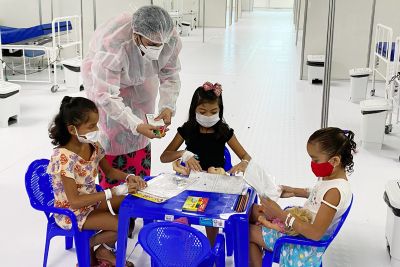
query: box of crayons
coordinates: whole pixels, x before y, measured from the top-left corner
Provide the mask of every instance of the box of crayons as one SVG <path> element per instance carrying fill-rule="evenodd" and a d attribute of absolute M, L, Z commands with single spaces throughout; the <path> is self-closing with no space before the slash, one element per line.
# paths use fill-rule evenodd
<path fill-rule="evenodd" d="M 243 195 L 239 195 L 235 206 L 234 209 L 237 212 L 244 212 L 246 208 L 248 202 L 249 196 L 248 192 L 247 194 Z"/>
<path fill-rule="evenodd" d="M 183 211 L 203 212 L 204 212 L 209 200 L 208 198 L 202 197 L 188 196 L 182 208 Z"/>

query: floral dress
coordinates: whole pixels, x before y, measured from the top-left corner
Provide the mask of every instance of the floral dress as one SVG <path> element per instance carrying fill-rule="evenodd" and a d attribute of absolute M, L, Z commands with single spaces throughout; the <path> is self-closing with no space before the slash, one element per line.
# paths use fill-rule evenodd
<path fill-rule="evenodd" d="M 284 267 L 290 267 L 294 266 L 299 267 L 301 266 L 306 267 L 317 267 L 321 266 L 322 256 L 324 252 L 324 248 L 307 246 L 302 245 L 284 244 L 281 251 L 280 255 L 280 259 L 279 266 Z M 276 240 L 285 234 L 281 233 L 278 231 L 264 227 L 262 227 L 262 235 L 265 243 L 268 250 L 273 251 Z"/>
<path fill-rule="evenodd" d="M 64 176 L 75 180 L 79 195 L 97 193 L 95 181 L 98 174 L 98 166 L 100 161 L 105 155 L 103 148 L 98 144 L 96 143 L 89 161 L 86 161 L 77 154 L 65 148 L 54 148 L 47 171 L 52 177 L 52 183 L 54 194 L 54 206 L 60 208 L 69 208 L 76 216 L 79 229 L 81 229 L 90 213 L 97 207 L 98 203 L 93 205 L 88 206 L 77 209 L 72 209 L 66 195 L 61 177 Z M 71 221 L 69 217 L 61 214 L 54 214 L 55 221 L 62 229 L 71 229 L 72 225 Z"/>
<path fill-rule="evenodd" d="M 313 222 L 322 202 L 324 202 L 323 197 L 328 190 L 335 188 L 339 190 L 341 198 L 340 197 L 340 202 L 336 208 L 337 210 L 331 224 L 321 240 L 328 239 L 331 235 L 341 217 L 350 204 L 352 195 L 349 182 L 344 179 L 325 180 L 319 180 L 311 190 L 308 198 L 303 207 L 304 208 L 310 211 L 313 217 Z M 320 267 L 322 260 L 322 256 L 325 250 L 325 247 L 315 247 L 302 245 L 284 244 L 281 250 L 279 266 L 285 267 L 294 266 L 298 267 L 302 266 L 309 267 Z M 268 250 L 273 250 L 277 239 L 284 235 L 284 234 L 272 229 L 262 227 L 262 236 Z"/>

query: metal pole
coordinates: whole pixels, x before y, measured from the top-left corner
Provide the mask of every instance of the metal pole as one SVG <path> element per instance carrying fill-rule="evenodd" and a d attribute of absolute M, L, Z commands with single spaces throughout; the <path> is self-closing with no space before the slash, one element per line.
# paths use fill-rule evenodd
<path fill-rule="evenodd" d="M 39 10 L 39 21 L 41 25 L 42 23 L 42 5 L 41 0 L 38 0 Z"/>
<path fill-rule="evenodd" d="M 83 56 L 83 46 L 84 42 L 83 33 L 83 0 L 80 0 L 80 21 L 81 33 L 80 31 L 81 37 L 81 50 L 80 52 L 82 58 Z"/>
<path fill-rule="evenodd" d="M 96 30 L 97 26 L 97 21 L 96 12 L 97 14 L 96 9 L 96 0 L 93 0 L 93 14 L 94 26 L 94 30 Z"/>
<path fill-rule="evenodd" d="M 373 0 L 372 6 L 371 17 L 370 31 L 369 36 L 368 50 L 367 57 L 367 63 L 366 67 L 369 67 L 370 63 L 371 51 L 373 30 L 375 21 L 376 2 L 376 0 Z"/>
<path fill-rule="evenodd" d="M 0 81 L 5 81 L 4 77 L 5 77 L 4 73 L 5 69 L 4 65 L 2 59 L 3 61 L 2 50 L 1 35 L 1 30 L 0 33 Z"/>
<path fill-rule="evenodd" d="M 325 59 L 324 77 L 323 86 L 322 113 L 321 114 L 321 128 L 326 128 L 328 125 L 329 105 L 330 89 L 331 73 L 332 57 L 333 45 L 334 31 L 335 9 L 335 0 L 329 0 L 329 11 L 328 15 L 327 36 L 326 44 Z"/>
<path fill-rule="evenodd" d="M 202 23 L 203 29 L 203 44 L 205 41 L 205 14 L 206 0 L 203 0 L 203 19 Z"/>
<path fill-rule="evenodd" d="M 297 3 L 296 16 L 296 39 L 295 44 L 297 47 L 298 40 L 299 24 L 300 17 L 301 11 L 301 0 L 297 0 L 296 3 Z"/>
<path fill-rule="evenodd" d="M 228 25 L 232 25 L 233 19 L 233 0 L 230 0 L 230 24 Z"/>
<path fill-rule="evenodd" d="M 301 80 L 303 76 L 304 58 L 305 43 L 306 35 L 306 31 L 307 27 L 306 26 L 307 22 L 308 8 L 308 0 L 305 0 L 305 6 L 303 22 L 303 28 L 302 45 L 301 57 L 300 72 L 300 80 Z"/>
<path fill-rule="evenodd" d="M 201 0 L 198 0 L 198 10 L 197 14 L 198 13 L 196 21 L 196 25 L 197 23 L 196 27 L 199 27 L 200 25 L 200 20 L 199 22 L 200 18 L 201 13 L 200 15 L 201 7 Z"/>
<path fill-rule="evenodd" d="M 53 4 L 53 0 L 51 0 L 51 20 L 52 22 L 54 17 Z"/>
<path fill-rule="evenodd" d="M 151 5 L 154 5 L 154 1 L 152 0 L 151 1 Z"/>
<path fill-rule="evenodd" d="M 235 0 L 235 6 L 236 4 L 235 13 L 235 22 L 238 22 L 239 8 L 238 6 L 239 2 L 238 0 Z"/>

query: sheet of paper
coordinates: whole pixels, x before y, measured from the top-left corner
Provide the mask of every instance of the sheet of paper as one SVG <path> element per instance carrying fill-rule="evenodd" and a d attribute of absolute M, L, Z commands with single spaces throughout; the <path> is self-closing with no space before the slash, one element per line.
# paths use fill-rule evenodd
<path fill-rule="evenodd" d="M 264 197 L 268 197 L 275 201 L 279 199 L 282 192 L 281 187 L 275 183 L 275 177 L 271 175 L 262 168 L 252 159 L 249 163 L 243 177 L 246 182 L 255 189 L 260 196 Z"/>
<path fill-rule="evenodd" d="M 211 174 L 203 172 L 191 172 L 188 178 L 198 180 L 187 188 L 187 190 L 210 192 L 230 194 L 242 194 L 245 187 L 245 182 L 241 176 L 232 176 L 215 174 Z"/>
<path fill-rule="evenodd" d="M 150 195 L 166 199 L 172 198 L 187 189 L 187 187 L 197 181 L 194 179 L 183 177 L 175 174 L 171 174 L 165 173 L 167 174 L 161 174 L 148 181 L 147 184 L 148 186 L 143 190 L 138 191 L 140 192 L 150 194 Z"/>

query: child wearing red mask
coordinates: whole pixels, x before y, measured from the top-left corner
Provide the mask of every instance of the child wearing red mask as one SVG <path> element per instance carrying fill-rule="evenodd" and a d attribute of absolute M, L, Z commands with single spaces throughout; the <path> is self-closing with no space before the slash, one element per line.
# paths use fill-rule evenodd
<path fill-rule="evenodd" d="M 288 229 L 292 229 L 309 239 L 320 240 L 330 236 L 340 218 L 349 206 L 352 196 L 350 185 L 347 179 L 347 174 L 353 171 L 353 154 L 356 149 L 353 132 L 331 127 L 318 130 L 311 135 L 307 144 L 307 151 L 311 158 L 311 168 L 313 172 L 319 179 L 315 186 L 311 189 L 301 188 L 294 188 L 287 186 L 281 186 L 282 190 L 281 198 L 296 197 L 307 198 L 303 208 L 308 210 L 312 216 L 311 222 L 305 222 L 289 212 L 281 209 L 279 205 L 270 199 L 261 198 L 261 205 L 254 205 L 250 219 L 253 224 L 250 225 L 250 266 L 262 266 L 262 249 L 273 250 L 275 241 L 284 234 L 276 230 L 260 226 L 260 222 L 266 218 L 270 220 L 277 219 L 283 222 Z M 320 266 L 324 249 L 315 247 L 284 245 L 281 251 L 279 266 Z"/>

